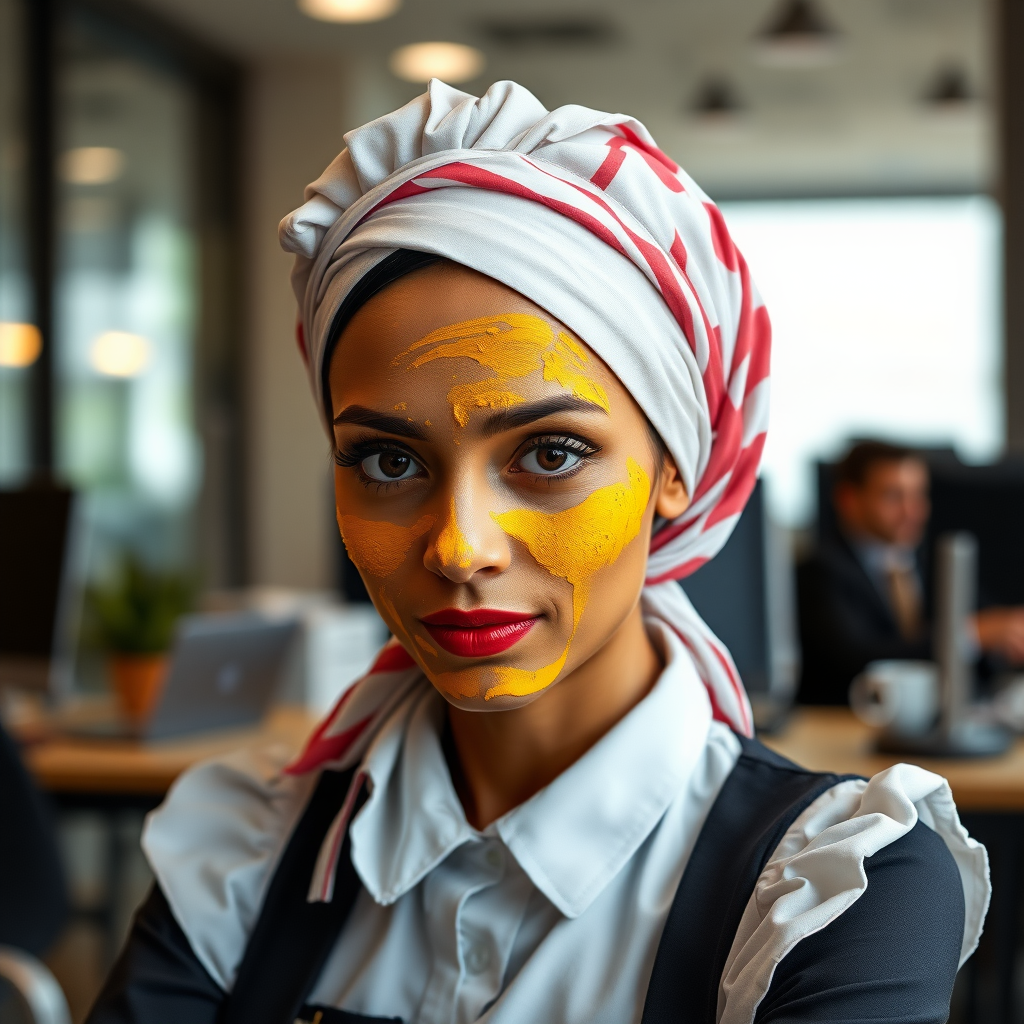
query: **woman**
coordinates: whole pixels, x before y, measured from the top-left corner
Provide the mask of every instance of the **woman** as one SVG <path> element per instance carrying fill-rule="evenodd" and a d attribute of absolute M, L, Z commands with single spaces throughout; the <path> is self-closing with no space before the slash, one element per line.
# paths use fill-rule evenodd
<path fill-rule="evenodd" d="M 144 844 L 158 883 L 90 1020 L 206 1022 L 459 1021 L 519 1022 L 945 1020 L 955 971 L 976 946 L 989 896 L 985 851 L 964 833 L 943 779 L 902 765 L 869 781 L 804 772 L 752 741 L 749 706 L 729 654 L 701 622 L 676 583 L 722 547 L 753 486 L 767 420 L 769 321 L 718 211 L 634 120 L 572 106 L 549 113 L 521 86 L 499 82 L 480 100 L 433 81 L 422 98 L 360 129 L 281 227 L 301 312 L 299 341 L 334 453 L 338 527 L 394 640 L 289 766 L 277 752 L 245 753 L 193 769 L 148 822 Z"/>

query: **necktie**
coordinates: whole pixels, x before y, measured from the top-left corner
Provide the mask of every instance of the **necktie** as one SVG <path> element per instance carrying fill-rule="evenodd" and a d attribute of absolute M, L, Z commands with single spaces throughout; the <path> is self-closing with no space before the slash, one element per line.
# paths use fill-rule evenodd
<path fill-rule="evenodd" d="M 916 639 L 920 633 L 921 621 L 921 597 L 919 585 L 914 571 L 906 566 L 889 565 L 887 571 L 890 601 L 901 636 L 909 640 Z"/>

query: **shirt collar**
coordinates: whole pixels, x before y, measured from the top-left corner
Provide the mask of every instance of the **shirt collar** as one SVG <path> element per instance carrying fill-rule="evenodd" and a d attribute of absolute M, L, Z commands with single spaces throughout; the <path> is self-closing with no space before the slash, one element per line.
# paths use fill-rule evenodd
<path fill-rule="evenodd" d="M 914 549 L 902 545 L 890 544 L 872 537 L 860 536 L 850 536 L 850 543 L 861 562 L 869 572 L 883 576 L 890 571 L 913 571 L 916 567 L 916 554 Z"/>
<path fill-rule="evenodd" d="M 647 624 L 665 660 L 665 668 L 649 694 L 588 751 L 544 789 L 488 827 L 487 833 L 498 835 L 536 887 L 568 918 L 580 916 L 640 847 L 671 803 L 685 788 L 704 749 L 712 716 L 708 696 L 682 643 L 657 623 Z M 443 756 L 440 739 L 444 701 L 431 687 L 416 691 L 396 711 L 369 750 L 362 766 L 371 781 L 372 794 L 351 826 L 353 864 L 371 896 L 382 905 L 394 902 L 460 845 L 482 836 L 467 821 Z"/>

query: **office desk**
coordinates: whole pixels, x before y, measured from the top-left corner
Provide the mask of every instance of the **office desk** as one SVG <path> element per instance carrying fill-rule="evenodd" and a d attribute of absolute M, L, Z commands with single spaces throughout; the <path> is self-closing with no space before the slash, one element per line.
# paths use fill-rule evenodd
<path fill-rule="evenodd" d="M 988 848 L 991 866 L 993 895 L 981 946 L 964 971 L 964 1020 L 971 1022 L 1019 1024 L 1015 981 L 1020 941 L 1020 909 L 1024 900 L 1024 739 L 1019 739 L 1005 756 L 980 760 L 930 759 L 875 753 L 872 749 L 874 732 L 843 708 L 799 708 L 779 733 L 760 737 L 771 749 L 809 768 L 870 776 L 900 761 L 912 762 L 944 776 L 950 783 L 962 820 L 971 834 Z"/>
<path fill-rule="evenodd" d="M 816 770 L 826 770 L 870 776 L 896 763 L 912 761 L 947 778 L 961 812 L 999 812 L 1024 813 L 1024 739 L 1019 739 L 1005 756 L 985 759 L 930 759 L 874 753 L 871 747 L 875 731 L 860 722 L 846 708 L 797 708 L 789 721 L 778 733 L 760 737 L 766 745 L 801 765 Z"/>
<path fill-rule="evenodd" d="M 74 738 L 60 735 L 44 736 L 27 744 L 24 753 L 26 764 L 40 787 L 65 804 L 115 803 L 120 802 L 152 806 L 160 801 L 179 774 L 198 761 L 255 743 L 281 742 L 297 752 L 317 720 L 302 707 L 282 707 L 273 709 L 263 723 L 255 727 L 147 743 L 131 740 Z"/>

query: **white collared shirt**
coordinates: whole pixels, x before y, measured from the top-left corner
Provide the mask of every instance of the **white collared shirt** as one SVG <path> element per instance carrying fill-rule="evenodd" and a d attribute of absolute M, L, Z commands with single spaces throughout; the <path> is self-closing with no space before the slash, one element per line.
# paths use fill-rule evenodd
<path fill-rule="evenodd" d="M 374 742 L 362 765 L 372 781 L 372 795 L 352 825 L 352 862 L 365 888 L 310 1000 L 370 1015 L 399 1017 L 410 1024 L 470 1024 L 491 1005 L 488 1021 L 629 1021 L 642 1003 L 664 921 L 704 818 L 739 755 L 739 742 L 726 727 L 712 721 L 708 697 L 680 643 L 672 638 L 665 652 L 669 665 L 648 696 L 574 764 L 540 792 L 480 832 L 468 824 L 441 750 L 444 701 L 433 689 L 419 691 Z"/>
<path fill-rule="evenodd" d="M 371 795 L 351 824 L 352 861 L 364 887 L 308 1001 L 370 1016 L 399 1017 L 407 1024 L 453 1024 L 481 1020 L 494 1024 L 624 1024 L 639 1020 L 663 924 L 703 823 L 741 749 L 730 729 L 712 720 L 708 696 L 683 645 L 656 625 L 651 630 L 667 664 L 651 692 L 575 763 L 537 794 L 480 832 L 468 824 L 440 747 L 444 702 L 427 684 L 418 688 L 396 709 L 367 752 L 361 767 L 371 781 Z M 962 832 L 945 781 L 921 769 L 900 765 L 868 782 L 842 782 L 810 805 L 790 828 L 757 882 L 723 973 L 718 1013 L 721 1024 L 749 1024 L 780 960 L 800 941 L 843 913 L 866 889 L 863 860 L 923 820 L 944 838 L 960 868 L 967 904 L 963 959 L 975 947 L 988 898 L 984 850 Z M 167 803 L 149 818 L 143 845 L 169 903 L 199 959 L 223 989 L 230 989 L 273 869 L 316 780 L 283 775 L 284 754 L 238 754 L 194 769 L 175 785 Z"/>

